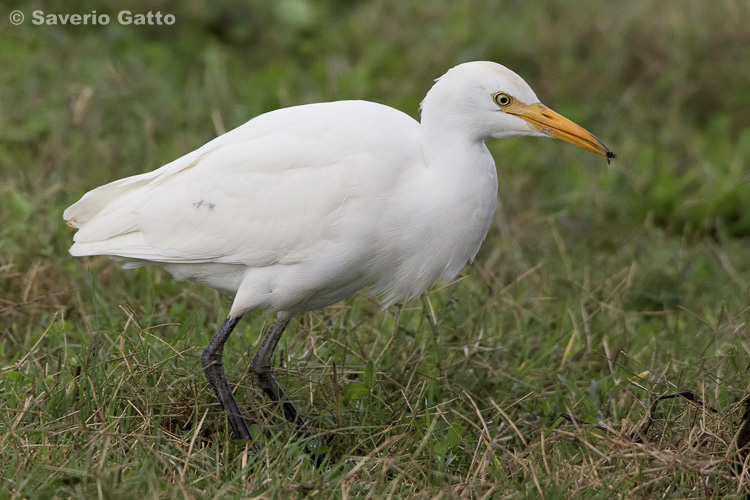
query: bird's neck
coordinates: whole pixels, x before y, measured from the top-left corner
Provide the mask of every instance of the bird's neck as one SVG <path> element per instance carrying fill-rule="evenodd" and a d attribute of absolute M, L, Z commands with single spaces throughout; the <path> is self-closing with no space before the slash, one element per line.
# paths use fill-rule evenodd
<path fill-rule="evenodd" d="M 486 169 L 488 159 L 494 172 L 494 163 L 484 143 L 484 137 L 469 125 L 462 115 L 434 112 L 429 108 L 423 109 L 421 127 L 423 152 L 426 164 L 432 169 L 443 169 L 456 175 L 472 175 L 470 171 L 474 168 Z"/>
<path fill-rule="evenodd" d="M 473 109 L 449 86 L 441 78 L 430 90 L 421 104 L 421 118 L 422 140 L 427 161 L 430 165 L 443 163 L 443 159 L 447 156 L 455 160 L 456 155 L 465 158 L 470 155 L 485 151 L 484 140 L 487 136 L 476 116 L 466 110 Z"/>

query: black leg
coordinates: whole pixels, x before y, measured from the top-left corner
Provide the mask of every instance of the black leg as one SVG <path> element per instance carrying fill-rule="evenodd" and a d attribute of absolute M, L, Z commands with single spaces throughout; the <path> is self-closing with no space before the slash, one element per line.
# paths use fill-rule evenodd
<path fill-rule="evenodd" d="M 271 358 L 278 342 L 290 318 L 277 316 L 277 317 L 266 333 L 258 350 L 251 362 L 251 367 L 258 379 L 258 384 L 273 401 L 281 403 L 285 416 L 288 421 L 297 425 L 300 429 L 305 430 L 307 429 L 306 425 L 294 406 L 286 397 L 285 393 L 273 376 L 271 365 Z"/>
<path fill-rule="evenodd" d="M 309 438 L 312 438 L 307 426 L 292 403 L 288 400 L 285 393 L 273 376 L 271 365 L 271 358 L 279 340 L 291 317 L 286 315 L 278 315 L 264 336 L 260 346 L 251 362 L 251 367 L 258 379 L 258 384 L 271 400 L 281 404 L 287 420 L 296 425 L 299 435 Z M 311 449 L 317 466 L 323 466 L 327 461 L 325 452 L 320 451 L 320 442 Z"/>
<path fill-rule="evenodd" d="M 206 378 L 213 388 L 217 397 L 227 413 L 227 417 L 238 439 L 254 440 L 228 385 L 223 367 L 222 358 L 224 345 L 241 316 L 227 319 L 201 355 L 201 360 Z"/>

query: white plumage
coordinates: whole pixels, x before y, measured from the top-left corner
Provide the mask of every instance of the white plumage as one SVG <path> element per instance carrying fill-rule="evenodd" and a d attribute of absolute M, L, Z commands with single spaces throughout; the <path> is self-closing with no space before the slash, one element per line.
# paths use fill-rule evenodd
<path fill-rule="evenodd" d="M 344 101 L 297 106 L 266 113 L 155 171 L 119 180 L 91 191 L 63 213 L 70 226 L 77 228 L 72 255 L 106 255 L 126 261 L 126 268 L 155 262 L 181 280 L 191 278 L 236 295 L 229 316 L 234 319 L 255 308 L 265 308 L 287 319 L 294 313 L 333 304 L 368 286 L 388 304 L 419 295 L 440 280 L 453 278 L 476 254 L 489 229 L 496 206 L 497 175 L 493 159 L 484 144 L 484 138 L 525 135 L 558 137 L 604 156 L 614 156 L 595 137 L 538 103 L 536 95 L 518 75 L 496 63 L 476 62 L 459 65 L 438 79 L 423 101 L 421 124 L 402 112 L 383 105 L 361 101 Z"/>

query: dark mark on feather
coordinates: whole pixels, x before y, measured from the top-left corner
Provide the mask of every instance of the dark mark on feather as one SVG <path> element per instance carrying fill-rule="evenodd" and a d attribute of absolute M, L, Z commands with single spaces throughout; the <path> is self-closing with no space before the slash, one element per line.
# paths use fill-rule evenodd
<path fill-rule="evenodd" d="M 196 209 L 200 209 L 202 207 L 206 207 L 210 210 L 214 209 L 216 205 L 213 203 L 207 202 L 204 200 L 200 200 L 200 201 L 193 203 L 193 205 Z"/>

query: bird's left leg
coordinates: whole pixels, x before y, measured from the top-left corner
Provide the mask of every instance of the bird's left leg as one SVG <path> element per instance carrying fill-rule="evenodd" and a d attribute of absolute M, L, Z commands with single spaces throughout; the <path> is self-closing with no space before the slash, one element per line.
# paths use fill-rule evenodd
<path fill-rule="evenodd" d="M 216 395 L 226 412 L 228 420 L 234 431 L 237 438 L 253 440 L 252 436 L 237 403 L 227 382 L 223 366 L 222 357 L 224 344 L 242 316 L 229 317 L 225 322 L 201 355 L 201 360 L 206 378 L 214 389 Z"/>
<path fill-rule="evenodd" d="M 271 365 L 271 359 L 276 346 L 291 317 L 291 316 L 279 314 L 274 321 L 266 333 L 258 350 L 251 362 L 251 367 L 258 379 L 258 384 L 273 401 L 281 403 L 287 420 L 295 424 L 302 429 L 306 429 L 306 425 L 294 406 L 286 397 L 285 393 L 273 376 Z"/>

